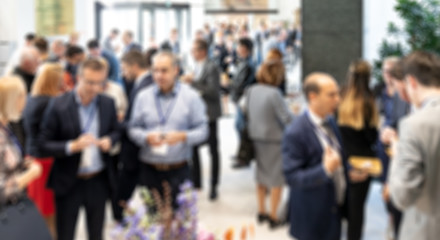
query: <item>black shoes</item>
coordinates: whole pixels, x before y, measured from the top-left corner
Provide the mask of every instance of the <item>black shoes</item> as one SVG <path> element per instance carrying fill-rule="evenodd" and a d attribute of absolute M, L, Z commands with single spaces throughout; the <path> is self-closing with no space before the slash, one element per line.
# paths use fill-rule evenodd
<path fill-rule="evenodd" d="M 270 221 L 270 217 L 268 215 L 259 213 L 257 216 L 257 220 L 259 224 L 262 224 L 267 221 Z"/>
<path fill-rule="evenodd" d="M 268 222 L 270 230 L 274 230 L 284 225 L 284 222 L 283 222 L 279 220 L 275 220 L 273 219 L 269 216 L 268 215 L 259 213 L 257 216 L 258 225 L 259 224 L 263 224 L 264 222 Z"/>
<path fill-rule="evenodd" d="M 216 188 L 212 188 L 209 195 L 209 200 L 212 201 L 213 201 L 217 200 L 218 196 L 218 194 Z"/>
<path fill-rule="evenodd" d="M 233 169 L 237 169 L 246 168 L 250 166 L 250 163 L 246 162 L 243 162 L 239 160 L 236 160 L 232 166 Z"/>
<path fill-rule="evenodd" d="M 283 222 L 279 220 L 275 220 L 271 218 L 269 220 L 269 226 L 271 230 L 274 230 L 284 225 L 284 223 Z"/>

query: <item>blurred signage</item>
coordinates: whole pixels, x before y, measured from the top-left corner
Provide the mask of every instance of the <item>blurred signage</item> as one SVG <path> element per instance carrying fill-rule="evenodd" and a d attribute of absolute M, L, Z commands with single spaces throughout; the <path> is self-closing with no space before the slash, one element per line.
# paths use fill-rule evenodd
<path fill-rule="evenodd" d="M 268 13 L 277 12 L 278 0 L 204 0 L 205 11 L 208 13 L 232 13 L 236 12 L 247 13 Z"/>
<path fill-rule="evenodd" d="M 69 34 L 74 31 L 74 0 L 35 0 L 36 20 L 36 30 L 37 34 L 45 36 L 62 35 Z"/>

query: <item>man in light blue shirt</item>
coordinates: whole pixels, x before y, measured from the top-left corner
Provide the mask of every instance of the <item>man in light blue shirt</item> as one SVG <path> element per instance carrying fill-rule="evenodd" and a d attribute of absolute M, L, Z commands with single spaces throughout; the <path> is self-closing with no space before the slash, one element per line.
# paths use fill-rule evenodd
<path fill-rule="evenodd" d="M 177 60 L 171 52 L 159 52 L 153 60 L 153 76 L 155 84 L 139 93 L 135 100 L 131 119 L 129 124 L 128 135 L 140 148 L 139 157 L 141 161 L 140 178 L 140 183 L 148 188 L 157 190 L 163 195 L 163 182 L 167 182 L 171 188 L 174 206 L 179 187 L 184 181 L 190 179 L 190 172 L 187 161 L 191 158 L 192 147 L 205 141 L 208 135 L 208 122 L 205 104 L 197 92 L 188 85 L 176 81 L 179 69 Z"/>

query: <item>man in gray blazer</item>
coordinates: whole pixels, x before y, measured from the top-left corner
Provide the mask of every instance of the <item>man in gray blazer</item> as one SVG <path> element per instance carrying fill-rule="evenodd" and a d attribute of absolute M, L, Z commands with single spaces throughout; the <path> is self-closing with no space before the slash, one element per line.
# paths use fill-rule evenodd
<path fill-rule="evenodd" d="M 205 40 L 198 39 L 193 42 L 191 52 L 195 62 L 194 72 L 191 74 L 183 77 L 183 81 L 193 86 L 200 94 L 205 102 L 209 119 L 209 136 L 208 140 L 211 156 L 211 187 L 209 197 L 212 201 L 217 198 L 217 186 L 219 181 L 220 159 L 218 149 L 217 126 L 217 119 L 221 116 L 220 93 L 220 72 L 215 62 L 208 59 L 207 55 L 209 46 Z M 193 180 L 196 188 L 202 188 L 201 168 L 199 154 L 198 152 L 199 146 L 195 146 L 193 152 Z"/>
<path fill-rule="evenodd" d="M 392 161 L 389 179 L 389 187 L 391 198 L 397 207 L 404 211 L 404 217 L 399 236 L 401 240 L 431 240 L 438 239 L 440 235 L 439 221 L 440 217 L 440 177 L 438 173 L 440 169 L 440 124 L 439 120 L 440 116 L 440 57 L 432 53 L 417 51 L 404 58 L 403 67 L 408 95 L 411 102 L 418 110 L 401 121 L 399 129 L 399 141 L 393 145 L 395 155 Z"/>

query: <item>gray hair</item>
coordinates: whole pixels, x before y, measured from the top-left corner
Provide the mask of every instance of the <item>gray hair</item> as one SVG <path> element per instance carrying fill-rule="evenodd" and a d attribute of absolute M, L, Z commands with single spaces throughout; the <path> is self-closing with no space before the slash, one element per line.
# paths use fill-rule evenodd
<path fill-rule="evenodd" d="M 166 57 L 170 59 L 174 67 L 179 67 L 179 61 L 175 54 L 174 55 L 171 51 L 165 50 L 160 50 L 153 58 L 153 63 L 155 62 L 157 58 L 164 57 Z"/>

